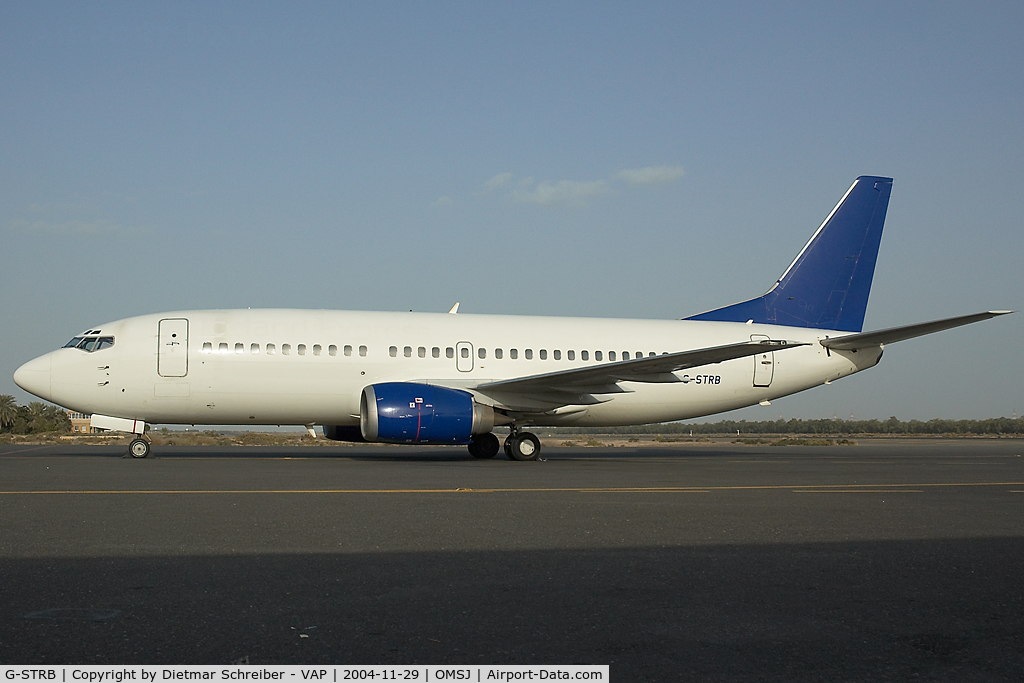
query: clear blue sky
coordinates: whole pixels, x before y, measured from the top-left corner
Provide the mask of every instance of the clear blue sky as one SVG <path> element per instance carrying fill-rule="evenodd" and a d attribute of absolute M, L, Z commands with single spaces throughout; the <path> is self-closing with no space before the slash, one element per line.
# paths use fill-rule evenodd
<path fill-rule="evenodd" d="M 462 312 L 676 318 L 760 294 L 774 281 L 858 174 L 890 175 L 896 178 L 865 328 L 873 329 L 995 308 L 1022 308 L 1024 147 L 1024 6 L 1020 3 L 377 3 L 5 3 L 0 4 L 0 391 L 29 401 L 10 378 L 17 365 L 104 321 L 163 310 L 246 306 L 445 311 L 457 300 Z M 739 417 L 986 417 L 1024 411 L 1024 313 L 888 347 L 881 366 L 836 384 L 739 413 Z"/>

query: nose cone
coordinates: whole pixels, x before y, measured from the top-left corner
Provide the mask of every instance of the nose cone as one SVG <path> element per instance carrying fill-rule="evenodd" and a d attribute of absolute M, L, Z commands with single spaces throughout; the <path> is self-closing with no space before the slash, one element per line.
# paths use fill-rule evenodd
<path fill-rule="evenodd" d="M 18 368 L 13 377 L 16 384 L 24 390 L 46 400 L 51 400 L 51 354 L 47 354 L 30 361 Z"/>

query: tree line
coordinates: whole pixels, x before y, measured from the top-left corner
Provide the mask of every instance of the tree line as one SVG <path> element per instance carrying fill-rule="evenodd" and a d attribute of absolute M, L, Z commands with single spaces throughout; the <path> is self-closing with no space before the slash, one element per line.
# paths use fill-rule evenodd
<path fill-rule="evenodd" d="M 26 434 L 47 433 L 69 433 L 72 429 L 71 422 L 66 412 L 57 406 L 45 404 L 41 402 L 32 402 L 27 406 L 18 405 L 12 395 L 0 395 L 0 433 Z"/>
<path fill-rule="evenodd" d="M 669 423 L 628 427 L 594 428 L 559 428 L 559 433 L 648 434 L 737 434 L 780 434 L 845 435 L 868 434 L 907 435 L 1024 435 L 1024 418 L 1013 418 L 1003 417 L 975 420 L 932 419 L 927 421 L 915 420 L 903 421 L 893 416 L 886 420 L 800 419 L 759 421 L 731 420 L 697 424 Z"/>

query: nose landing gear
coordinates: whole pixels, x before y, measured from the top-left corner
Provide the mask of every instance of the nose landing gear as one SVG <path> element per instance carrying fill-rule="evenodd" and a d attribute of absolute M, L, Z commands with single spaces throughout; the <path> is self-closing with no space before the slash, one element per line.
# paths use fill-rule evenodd
<path fill-rule="evenodd" d="M 141 459 L 145 458 L 149 455 L 151 448 L 149 442 L 141 437 L 137 437 L 129 443 L 128 449 L 128 453 L 132 458 Z"/>

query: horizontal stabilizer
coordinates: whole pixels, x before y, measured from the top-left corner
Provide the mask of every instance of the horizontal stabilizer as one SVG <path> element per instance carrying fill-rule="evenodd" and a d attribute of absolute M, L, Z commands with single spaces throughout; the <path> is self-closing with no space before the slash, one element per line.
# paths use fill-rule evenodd
<path fill-rule="evenodd" d="M 846 350 L 852 350 L 896 342 L 937 332 L 1011 313 L 1005 311 L 990 311 L 969 315 L 863 333 L 833 338 L 827 338 L 820 341 L 821 345 L 829 349 Z"/>

